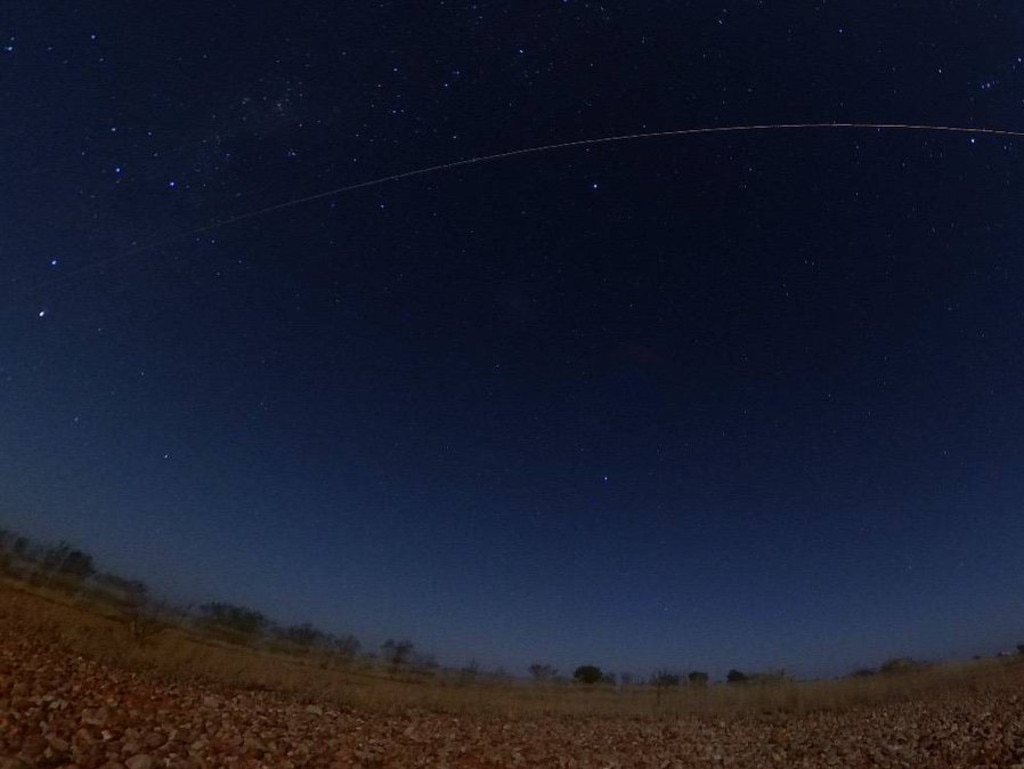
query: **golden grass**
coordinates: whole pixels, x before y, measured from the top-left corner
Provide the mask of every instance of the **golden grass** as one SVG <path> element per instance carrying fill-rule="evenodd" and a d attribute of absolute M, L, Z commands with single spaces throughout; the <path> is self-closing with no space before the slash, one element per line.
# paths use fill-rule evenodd
<path fill-rule="evenodd" d="M 0 622 L 76 653 L 115 666 L 172 681 L 199 681 L 228 688 L 283 691 L 311 701 L 326 701 L 372 711 L 394 712 L 413 709 L 459 714 L 493 714 L 512 719 L 539 717 L 608 717 L 634 719 L 668 719 L 690 714 L 713 716 L 769 716 L 775 713 L 801 713 L 825 710 L 836 711 L 995 686 L 1021 686 L 1024 666 L 1017 658 L 938 666 L 919 673 L 765 685 L 655 688 L 650 686 L 612 687 L 517 682 L 461 684 L 455 676 L 389 675 L 383 668 L 341 664 L 338 659 L 312 653 L 301 657 L 232 645 L 203 634 L 169 626 L 140 643 L 133 635 L 125 610 L 94 594 L 72 596 L 52 585 L 32 585 L 6 578 L 0 581 Z"/>

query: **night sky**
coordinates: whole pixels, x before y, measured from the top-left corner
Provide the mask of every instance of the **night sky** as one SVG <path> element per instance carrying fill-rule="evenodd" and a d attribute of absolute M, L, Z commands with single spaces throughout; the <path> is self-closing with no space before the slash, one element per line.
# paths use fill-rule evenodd
<path fill-rule="evenodd" d="M 783 667 L 801 676 L 838 675 L 900 654 L 933 659 L 994 653 L 1024 640 L 1024 139 L 1015 136 L 840 128 L 744 132 L 628 140 L 507 157 L 385 182 L 247 218 L 256 211 L 355 184 L 466 159 L 562 142 L 701 127 L 810 122 L 906 123 L 1024 130 L 1024 6 L 1019 2 L 540 2 L 170 2 L 6 0 L 0 9 L 0 524 L 85 547 L 106 567 L 185 600 L 226 600 L 359 637 L 367 649 L 403 637 L 449 666 L 478 662 L 523 676 L 531 662 L 633 671 Z"/>

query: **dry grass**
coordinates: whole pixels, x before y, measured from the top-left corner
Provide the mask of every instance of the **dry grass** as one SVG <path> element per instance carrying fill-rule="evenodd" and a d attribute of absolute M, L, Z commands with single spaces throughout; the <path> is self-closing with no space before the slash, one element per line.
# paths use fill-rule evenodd
<path fill-rule="evenodd" d="M 769 688 L 713 686 L 705 690 L 600 689 L 595 687 L 507 685 L 458 686 L 442 679 L 393 680 L 378 670 L 335 669 L 324 660 L 300 659 L 241 648 L 169 627 L 140 645 L 127 620 L 95 597 L 78 596 L 88 607 L 49 589 L 0 583 L 0 769 L 219 769 L 363 769 L 395 767 L 445 767 L 449 769 L 503 769 L 517 767 L 680 769 L 791 767 L 819 769 L 984 767 L 988 769 L 1024 769 L 1024 665 L 991 663 L 937 669 L 900 677 L 792 684 Z"/>
<path fill-rule="evenodd" d="M 248 690 L 285 692 L 364 710 L 395 713 L 411 708 L 454 714 L 491 714 L 513 719 L 552 716 L 577 718 L 592 717 L 669 720 L 688 715 L 725 716 L 847 710 L 853 708 L 929 698 L 995 686 L 1020 686 L 1024 679 L 1024 660 L 1015 658 L 939 666 L 917 673 L 764 685 L 654 688 L 650 686 L 613 687 L 509 681 L 502 683 L 463 683 L 454 676 L 405 674 L 393 677 L 381 668 L 339 663 L 339 659 L 313 653 L 302 656 L 278 653 L 225 643 L 215 637 L 169 625 L 140 641 L 124 608 L 105 602 L 100 594 L 71 596 L 62 590 L 5 579 L 0 582 L 0 622 L 22 622 L 54 639 L 58 644 L 99 662 L 177 682 L 207 683 Z"/>

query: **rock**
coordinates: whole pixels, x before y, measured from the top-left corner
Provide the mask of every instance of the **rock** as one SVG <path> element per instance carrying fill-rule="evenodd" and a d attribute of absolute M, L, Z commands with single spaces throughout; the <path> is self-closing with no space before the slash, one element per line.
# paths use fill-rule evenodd
<path fill-rule="evenodd" d="M 20 753 L 29 759 L 34 760 L 41 757 L 47 746 L 46 740 L 41 735 L 30 735 L 23 740 Z"/>
<path fill-rule="evenodd" d="M 65 740 L 55 734 L 46 734 L 46 740 L 49 746 L 55 753 L 62 754 L 68 753 L 70 749 L 70 744 Z"/>
<path fill-rule="evenodd" d="M 81 723 L 89 725 L 102 727 L 106 725 L 109 719 L 109 711 L 104 707 L 99 708 L 83 710 L 80 719 Z"/>
<path fill-rule="evenodd" d="M 138 754 L 128 759 L 125 763 L 128 769 L 152 769 L 154 762 L 151 756 L 147 754 Z"/>
<path fill-rule="evenodd" d="M 143 739 L 143 744 L 148 748 L 152 749 L 157 748 L 167 743 L 168 737 L 162 733 L 157 731 L 151 731 L 146 734 Z"/>

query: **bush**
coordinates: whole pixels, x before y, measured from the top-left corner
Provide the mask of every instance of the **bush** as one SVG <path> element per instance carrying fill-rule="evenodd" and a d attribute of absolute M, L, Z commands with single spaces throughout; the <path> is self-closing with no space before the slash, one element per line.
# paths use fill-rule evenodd
<path fill-rule="evenodd" d="M 907 657 L 893 658 L 883 663 L 880 669 L 881 674 L 890 675 L 922 671 L 927 668 L 926 664 Z"/>
<path fill-rule="evenodd" d="M 688 675 L 688 681 L 691 686 L 704 687 L 708 685 L 709 680 L 709 676 L 706 672 L 700 671 L 691 671 Z"/>
<path fill-rule="evenodd" d="M 748 683 L 749 677 L 744 673 L 735 669 L 731 669 L 727 675 L 726 680 L 728 684 L 743 685 Z"/>
<path fill-rule="evenodd" d="M 137 580 L 129 580 L 110 573 L 97 573 L 94 578 L 95 584 L 107 599 L 123 606 L 130 607 L 141 606 L 149 600 L 149 589 L 144 582 Z"/>
<path fill-rule="evenodd" d="M 388 663 L 392 671 L 396 671 L 410 662 L 415 648 L 413 642 L 406 640 L 397 642 L 392 639 L 388 639 L 381 647 L 383 657 Z"/>
<path fill-rule="evenodd" d="M 574 680 L 589 685 L 595 684 L 601 681 L 604 675 L 601 668 L 593 665 L 583 665 L 576 668 L 573 674 Z"/>
<path fill-rule="evenodd" d="M 470 685 L 477 681 L 480 671 L 480 665 L 474 658 L 465 666 L 460 669 L 458 679 L 459 685 Z"/>
<path fill-rule="evenodd" d="M 792 677 L 787 674 L 784 669 L 777 669 L 754 674 L 748 676 L 748 683 L 764 686 L 774 686 L 783 684 L 791 681 Z"/>
<path fill-rule="evenodd" d="M 280 636 L 283 640 L 301 647 L 309 648 L 324 644 L 327 640 L 327 635 L 309 623 L 301 623 L 303 624 L 289 626 L 280 631 Z"/>
<path fill-rule="evenodd" d="M 662 670 L 655 673 L 650 680 L 651 684 L 659 688 L 677 687 L 681 685 L 682 677 L 680 674 L 664 670 Z"/>
<path fill-rule="evenodd" d="M 352 659 L 357 655 L 361 648 L 361 642 L 350 634 L 339 636 L 329 635 L 327 639 L 327 643 L 334 652 L 347 659 Z"/>
<path fill-rule="evenodd" d="M 67 542 L 62 542 L 56 546 L 47 548 L 43 557 L 43 567 L 54 573 L 71 577 L 77 580 L 83 580 L 95 574 L 95 569 L 92 556 L 78 549 L 72 548 Z"/>
<path fill-rule="evenodd" d="M 554 680 L 557 675 L 557 670 L 551 666 L 546 664 L 534 663 L 528 669 L 534 681 L 539 682 L 546 682 Z"/>
<path fill-rule="evenodd" d="M 227 630 L 246 636 L 254 636 L 262 633 L 267 624 L 267 620 L 261 612 L 244 607 L 220 602 L 206 603 L 198 607 L 204 616 L 203 624 L 212 628 Z"/>

